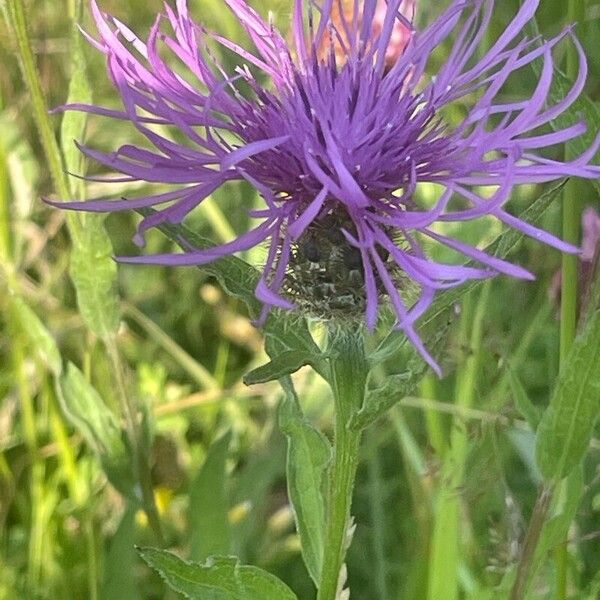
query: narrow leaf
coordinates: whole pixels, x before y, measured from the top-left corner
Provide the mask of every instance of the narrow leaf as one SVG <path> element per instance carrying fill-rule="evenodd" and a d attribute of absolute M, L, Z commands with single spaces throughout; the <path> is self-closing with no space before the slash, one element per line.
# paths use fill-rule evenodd
<path fill-rule="evenodd" d="M 61 124 L 61 147 L 67 172 L 72 173 L 83 173 L 84 156 L 73 142 L 82 140 L 85 131 L 88 114 L 82 111 L 66 111 L 63 116 Z M 71 76 L 69 83 L 68 95 L 66 103 L 92 103 L 92 94 L 86 72 L 86 63 L 83 51 L 84 39 L 76 23 L 73 22 L 70 42 Z M 71 178 L 69 182 L 69 186 L 74 197 L 84 197 L 85 182 L 79 179 Z M 81 13 L 81 3 L 80 0 L 77 4 L 77 13 Z"/>
<path fill-rule="evenodd" d="M 75 365 L 69 362 L 65 374 L 60 380 L 60 387 L 62 394 L 63 408 L 67 417 L 84 437 L 87 443 L 98 453 L 108 453 L 112 451 L 122 452 L 121 432 L 116 418 L 108 408 L 99 394 Z"/>
<path fill-rule="evenodd" d="M 60 376 L 62 369 L 62 361 L 59 349 L 52 335 L 37 315 L 20 297 L 12 296 L 11 301 L 12 314 L 19 326 L 23 334 L 28 340 L 34 351 L 49 369 L 56 377 Z"/>
<path fill-rule="evenodd" d="M 351 421 L 350 426 L 354 429 L 360 430 L 366 428 L 408 394 L 414 389 L 423 374 L 418 371 L 414 372 L 408 371 L 401 374 L 398 374 L 387 377 L 383 386 L 367 392 L 364 402 L 363 407 Z"/>
<path fill-rule="evenodd" d="M 135 537 L 135 519 L 136 507 L 128 506 L 114 535 L 109 543 L 104 566 L 104 576 L 100 594 L 100 600 L 140 600 L 141 598 L 136 579 L 136 571 L 135 567 L 136 557 L 135 551 L 132 541 Z"/>
<path fill-rule="evenodd" d="M 203 560 L 214 554 L 227 554 L 230 550 L 230 528 L 228 518 L 229 501 L 226 491 L 226 461 L 232 434 L 227 433 L 212 444 L 205 461 L 192 484 L 190 494 L 189 517 L 191 529 L 191 557 L 195 560 Z"/>
<path fill-rule="evenodd" d="M 512 392 L 514 402 L 516 407 L 527 422 L 533 431 L 536 431 L 541 419 L 542 415 L 541 409 L 533 404 L 528 395 L 516 371 L 509 364 L 507 370 L 509 378 L 509 382 Z"/>
<path fill-rule="evenodd" d="M 311 365 L 323 359 L 323 354 L 315 355 L 299 350 L 287 350 L 279 354 L 275 354 L 270 362 L 255 369 L 244 376 L 244 384 L 251 385 L 280 379 L 281 377 L 294 373 L 302 367 L 307 365 Z"/>
<path fill-rule="evenodd" d="M 232 557 L 212 557 L 203 564 L 187 562 L 169 552 L 152 548 L 141 548 L 139 552 L 144 561 L 159 574 L 172 589 L 182 594 L 190 600 L 298 600 L 292 591 L 279 579 L 267 572 L 256 567 L 241 565 L 237 559 Z"/>
<path fill-rule="evenodd" d="M 236 256 L 225 256 L 209 263 L 198 266 L 199 270 L 216 278 L 226 293 L 231 296 L 244 302 L 248 307 L 251 317 L 256 318 L 260 311 L 260 303 L 253 294 L 261 274 L 252 266 Z M 156 227 L 171 240 L 183 248 L 207 249 L 215 245 L 212 241 L 192 231 L 184 225 L 178 224 L 162 223 Z M 148 216 L 157 212 L 151 209 L 141 209 L 137 211 L 144 216 Z"/>
<path fill-rule="evenodd" d="M 120 322 L 119 299 L 117 293 L 117 267 L 112 257 L 113 253 L 111 244 L 103 225 L 103 218 L 97 215 L 88 215 L 85 227 L 74 241 L 71 257 L 70 272 L 77 294 L 77 301 L 82 316 L 88 328 L 102 339 L 116 332 Z"/>
<path fill-rule="evenodd" d="M 118 306 L 119 302 L 117 291 L 117 271 L 112 256 L 112 247 L 104 227 L 104 218 L 101 214 L 69 215 L 68 223 L 73 243 L 70 268 L 70 274 L 76 289 L 78 306 L 85 322 L 89 329 L 101 338 L 105 338 L 117 330 L 120 318 Z M 75 146 L 74 141 L 83 139 L 88 114 L 78 111 L 66 111 L 62 119 L 61 128 L 61 147 L 67 171 L 73 173 L 84 173 L 83 155 Z M 83 38 L 76 24 L 72 22 L 72 28 L 70 44 L 71 74 L 67 103 L 91 103 L 92 93 L 86 73 L 86 65 L 83 50 Z M 71 194 L 78 198 L 85 196 L 85 186 L 83 181 L 72 178 L 69 183 Z M 81 9 L 81 2 L 77 2 L 77 14 Z"/>
<path fill-rule="evenodd" d="M 279 418 L 280 427 L 288 440 L 287 463 L 287 474 L 288 494 L 293 508 L 297 530 L 300 537 L 303 558 L 312 579 L 317 584 L 320 579 L 323 557 L 325 520 L 324 510 L 325 502 L 323 488 L 326 471 L 331 458 L 331 445 L 322 433 L 313 427 L 303 416 L 294 396 L 287 394 L 280 405 Z"/>
<path fill-rule="evenodd" d="M 117 418 L 108 408 L 99 394 L 74 364 L 68 363 L 66 372 L 60 379 L 56 387 L 57 395 L 64 413 L 67 418 L 98 456 L 109 479 L 116 489 L 131 499 L 137 502 L 137 498 L 133 492 L 134 487 L 131 469 L 131 464 L 128 449 L 124 442 Z"/>
<path fill-rule="evenodd" d="M 538 428 L 536 455 L 543 476 L 547 479 L 561 479 L 569 474 L 582 460 L 588 448 L 595 422 L 600 411 L 600 310 L 597 310 L 587 322 L 585 328 L 575 341 L 567 361 L 560 373 L 558 383 L 553 396 Z"/>
<path fill-rule="evenodd" d="M 534 562 L 534 569 L 541 564 L 548 554 L 567 539 L 570 528 L 576 516 L 584 491 L 584 480 L 583 469 L 579 467 L 574 469 L 562 484 L 562 494 L 555 494 L 559 498 L 555 502 L 554 512 L 544 524 L 543 530 L 536 551 L 536 558 Z"/>
<path fill-rule="evenodd" d="M 312 358 L 310 363 L 314 370 L 327 380 L 330 376 L 328 363 L 325 356 L 313 340 L 305 320 L 301 318 L 296 314 L 285 313 L 281 311 L 275 311 L 270 314 L 264 329 L 265 337 L 265 350 L 272 360 L 275 360 L 284 353 L 296 351 Z"/>

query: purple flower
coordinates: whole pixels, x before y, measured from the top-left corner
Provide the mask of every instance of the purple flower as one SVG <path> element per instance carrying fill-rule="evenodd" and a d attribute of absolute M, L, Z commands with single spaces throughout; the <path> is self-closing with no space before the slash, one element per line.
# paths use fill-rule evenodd
<path fill-rule="evenodd" d="M 295 0 L 292 18 L 293 46 L 243 0 L 225 0 L 256 47 L 252 52 L 190 20 L 185 0 L 158 16 L 145 43 L 116 18 L 103 14 L 92 0 L 92 10 L 100 38 L 90 42 L 106 56 L 109 74 L 123 99 L 124 111 L 77 104 L 65 107 L 131 122 L 153 146 L 152 150 L 127 144 L 110 154 L 80 145 L 85 155 L 123 174 L 121 181 L 141 181 L 171 184 L 171 190 L 139 198 L 59 203 L 62 208 L 106 212 L 145 207 L 160 207 L 140 222 L 135 240 L 142 247 L 144 231 L 163 222 L 177 223 L 227 181 L 245 180 L 256 188 L 264 200 L 264 209 L 249 213 L 263 222 L 231 242 L 210 249 L 174 254 L 118 258 L 123 262 L 174 265 L 197 265 L 268 242 L 268 255 L 255 295 L 264 303 L 263 320 L 271 306 L 288 309 L 302 303 L 302 293 L 313 293 L 326 303 L 328 296 L 349 296 L 329 303 L 359 306 L 368 327 L 375 327 L 380 304 L 389 302 L 397 317 L 397 324 L 435 370 L 440 371 L 415 331 L 415 322 L 428 308 L 436 292 L 501 273 L 525 279 L 534 279 L 528 271 L 443 234 L 433 227 L 440 222 L 461 222 L 489 215 L 561 251 L 577 253 L 578 249 L 518 219 L 502 208 L 516 185 L 553 181 L 568 176 L 600 178 L 600 167 L 589 164 L 600 145 L 599 135 L 587 151 L 568 163 L 544 157 L 538 151 L 576 138 L 587 130 L 580 121 L 553 133 L 543 127 L 564 112 L 581 93 L 588 72 L 582 48 L 569 29 L 549 40 L 525 38 L 522 32 L 538 6 L 538 0 L 525 0 L 516 16 L 483 55 L 479 49 L 494 11 L 494 0 L 456 0 L 426 28 L 418 32 L 400 11 L 401 0 L 388 0 L 382 24 L 379 1 L 354 2 L 354 12 L 331 13 L 337 0 L 323 0 L 320 4 Z M 552 51 L 563 38 L 570 38 L 580 55 L 579 75 L 565 98 L 554 104 L 547 102 L 553 77 Z M 499 100 L 510 75 L 540 59 L 541 74 L 529 99 Z M 421 245 L 428 238 L 473 260 L 473 267 L 431 261 Z M 239 67 L 228 74 L 209 49 L 209 41 L 239 55 Z M 399 24 L 413 33 L 402 53 L 390 65 L 388 48 Z M 432 52 L 449 39 L 453 40 L 443 65 L 433 78 L 425 73 Z M 421 182 L 438 184 L 440 195 L 432 206 L 423 206 L 414 191 Z M 452 104 L 470 105 L 461 124 L 450 127 L 443 115 Z M 186 79 L 164 61 L 165 49 L 189 71 Z M 177 129 L 186 142 L 158 133 L 157 124 Z M 335 255 L 326 266 L 317 242 L 328 238 L 327 251 Z M 493 195 L 482 195 L 480 186 L 493 186 Z M 404 284 L 408 280 L 418 293 L 407 294 Z M 329 53 L 320 51 L 326 39 L 332 40 Z M 306 283 L 305 272 L 314 272 L 315 281 Z M 376 11 L 380 25 L 373 26 Z"/>

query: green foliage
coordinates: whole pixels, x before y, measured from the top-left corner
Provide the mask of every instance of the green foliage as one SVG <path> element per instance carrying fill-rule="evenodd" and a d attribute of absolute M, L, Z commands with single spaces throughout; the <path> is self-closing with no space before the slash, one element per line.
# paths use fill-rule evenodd
<path fill-rule="evenodd" d="M 280 353 L 273 352 L 273 358 L 270 362 L 255 369 L 244 376 L 244 384 L 249 385 L 277 380 L 283 377 L 294 373 L 304 366 L 309 365 L 318 364 L 323 358 L 322 354 L 316 355 L 300 350 L 285 350 Z"/>
<path fill-rule="evenodd" d="M 99 600 L 140 600 L 141 596 L 135 577 L 136 565 L 138 558 L 131 541 L 135 536 L 136 531 L 135 522 L 135 510 L 129 507 L 124 514 L 110 543 L 107 553 L 103 581 L 100 591 Z"/>
<path fill-rule="evenodd" d="M 207 264 L 197 266 L 201 271 L 216 278 L 219 283 L 228 295 L 245 303 L 251 316 L 255 318 L 260 312 L 260 304 L 253 293 L 260 276 L 259 271 L 240 258 L 233 256 L 225 256 Z M 215 245 L 211 240 L 193 231 L 184 225 L 174 225 L 167 223 L 161 223 L 159 229 L 170 239 L 183 248 L 190 248 L 205 249 Z M 147 216 L 155 212 L 151 209 L 139 209 L 140 214 Z"/>
<path fill-rule="evenodd" d="M 141 140 L 135 128 L 74 112 L 49 114 L 47 109 L 69 102 L 88 102 L 116 108 L 119 100 L 106 75 L 104 59 L 82 37 L 75 22 L 94 35 L 87 2 L 80 0 L 0 2 L 5 21 L 0 28 L 0 360 L 0 598 L 123 600 L 176 597 L 136 554 L 134 544 L 157 545 L 141 505 L 134 452 L 123 411 L 118 409 L 118 371 L 138 422 L 143 414 L 151 481 L 167 546 L 183 556 L 237 555 L 193 566 L 159 550 L 143 550 L 144 556 L 176 590 L 193 598 L 313 599 L 324 547 L 324 480 L 331 462 L 330 358 L 317 334 L 300 315 L 274 310 L 261 331 L 250 325 L 261 309 L 254 295 L 264 248 L 192 269 L 115 266 L 112 254 L 130 254 L 133 219 L 126 213 L 104 217 L 56 211 L 38 200 L 138 195 L 149 191 L 128 184 L 107 186 L 68 175 L 86 173 L 86 162 L 73 143 L 75 139 L 106 151 Z M 570 361 L 559 375 L 557 306 L 547 293 L 559 265 L 559 255 L 507 228 L 489 245 L 501 226 L 486 220 L 483 224 L 461 223 L 460 235 L 530 269 L 539 277 L 534 284 L 496 278 L 486 306 L 480 346 L 472 345 L 473 320 L 463 315 L 482 289 L 478 281 L 441 294 L 417 326 L 431 352 L 444 363 L 444 379 L 422 385 L 427 367 L 401 333 L 382 328 L 370 337 L 368 395 L 351 424 L 354 432 L 368 427 L 369 452 L 362 449 L 352 513 L 357 526 L 347 560 L 351 597 L 386 600 L 457 597 L 480 600 L 509 598 L 541 478 L 535 462 L 536 452 L 551 496 L 532 560 L 527 600 L 545 600 L 556 590 L 554 557 L 568 539 L 568 589 L 572 597 L 595 600 L 600 592 L 598 458 L 597 398 L 600 277 L 594 275 L 581 307 L 580 334 Z M 169 252 L 178 244 L 207 247 L 247 227 L 247 210 L 261 202 L 249 186 L 229 185 L 219 191 L 183 227 L 163 224 L 163 234 L 148 235 L 148 252 Z M 588 18 L 576 26 L 591 66 L 587 92 L 554 127 L 585 121 L 589 132 L 566 149 L 574 157 L 597 132 L 600 19 Z M 510 213 L 557 233 L 562 184 L 555 188 L 523 186 L 511 197 Z M 195 17 L 251 49 L 238 24 L 221 0 L 188 3 Z M 98 2 L 143 36 L 161 7 L 155 2 L 110 3 Z M 542 32 L 555 32 L 566 11 L 560 3 L 540 2 L 539 22 Z M 519 1 L 496 2 L 488 40 L 493 44 Z M 252 5 L 284 26 L 289 23 L 290 1 L 270 0 Z M 506 103 L 532 90 L 535 79 L 529 66 L 512 77 Z M 552 96 L 559 100 L 570 86 L 559 47 Z M 417 20 L 425 23 L 439 8 L 431 3 L 418 3 Z M 581 198 L 598 208 L 598 181 Z M 263 337 L 270 362 L 255 369 L 263 357 Z M 433 59 L 432 71 L 446 52 L 443 46 Z M 224 64 L 232 70 L 236 63 L 227 51 Z M 447 119 L 461 119 L 460 106 Z M 119 356 L 106 353 L 106 339 Z"/>
<path fill-rule="evenodd" d="M 304 417 L 295 397 L 288 393 L 280 405 L 279 414 L 279 426 L 288 439 L 287 462 L 286 474 L 287 478 L 288 494 L 293 507 L 296 526 L 300 539 L 303 557 L 310 575 L 315 583 L 319 581 L 322 568 L 325 525 L 325 497 L 324 493 L 325 475 L 331 459 L 331 446 L 323 434 L 312 426 Z"/>
<path fill-rule="evenodd" d="M 557 495 L 554 508 L 544 525 L 537 551 L 535 564 L 539 567 L 548 553 L 556 549 L 567 538 L 572 523 L 576 516 L 584 490 L 584 479 L 582 467 L 576 467 L 571 472 Z"/>
<path fill-rule="evenodd" d="M 273 367 L 268 367 L 266 371 L 281 371 L 283 376 L 295 371 L 286 371 L 281 362 L 282 353 L 291 352 L 287 356 L 296 358 L 290 361 L 291 368 L 298 362 L 299 356 L 310 357 L 310 363 L 322 376 L 327 377 L 326 365 L 319 359 L 320 351 L 309 331 L 305 320 L 296 315 L 276 310 L 272 310 L 264 327 L 265 347 L 268 354 L 278 360 Z M 215 277 L 227 293 L 245 303 L 251 316 L 256 319 L 260 311 L 260 305 L 254 293 L 260 275 L 254 267 L 234 256 L 227 256 L 198 267 L 201 271 Z M 183 248 L 193 247 L 201 249 L 213 246 L 213 242 L 193 232 L 185 226 L 175 226 L 164 222 L 158 228 L 172 240 Z M 152 210 L 142 210 L 140 214 L 152 214 Z M 259 371 L 259 376 L 264 376 L 264 372 Z M 251 374 L 249 382 L 254 378 Z"/>
<path fill-rule="evenodd" d="M 99 215 L 69 215 L 69 227 L 73 244 L 71 256 L 70 273 L 76 289 L 79 308 L 88 328 L 101 338 L 106 339 L 117 331 L 120 317 L 118 305 L 119 300 L 117 292 L 117 270 L 114 262 L 112 246 L 104 227 L 104 218 Z M 64 114 L 61 123 L 61 145 L 65 164 L 69 172 L 78 174 L 83 172 L 84 161 L 80 152 L 73 142 L 82 140 L 86 128 L 87 114 L 82 112 L 69 111 Z M 69 83 L 67 103 L 91 103 L 92 93 L 87 76 L 82 37 L 74 22 L 70 43 L 72 74 Z M 70 189 L 75 196 L 83 196 L 85 189 L 81 180 L 71 178 Z M 77 2 L 77 14 L 80 14 L 81 2 Z"/>
<path fill-rule="evenodd" d="M 191 600 L 293 600 L 297 598 L 284 583 L 268 573 L 252 566 L 241 565 L 237 559 L 226 557 L 212 557 L 203 564 L 186 562 L 168 552 L 150 548 L 143 548 L 138 551 L 142 557 L 152 568 L 156 570 L 172 589 L 179 592 Z"/>
<path fill-rule="evenodd" d="M 18 325 L 21 332 L 27 339 L 33 350 L 57 378 L 62 372 L 62 360 L 59 349 L 52 335 L 47 328 L 36 314 L 21 298 L 15 296 L 10 299 L 12 317 Z"/>
<path fill-rule="evenodd" d="M 600 311 L 596 311 L 576 340 L 568 360 L 561 371 L 555 392 L 538 428 L 536 453 L 539 466 L 545 478 L 549 480 L 564 478 L 582 461 L 588 449 L 596 420 L 600 411 Z"/>
<path fill-rule="evenodd" d="M 77 299 L 81 314 L 90 330 L 100 337 L 105 339 L 114 334 L 118 327 L 120 317 L 116 285 L 117 267 L 112 257 L 113 253 L 111 244 L 103 227 L 103 219 L 97 216 L 87 216 L 86 225 L 72 248 L 70 271 L 77 293 Z"/>
<path fill-rule="evenodd" d="M 87 67 L 83 51 L 84 47 L 84 41 L 80 31 L 75 22 L 73 21 L 71 37 L 69 44 L 71 58 L 69 86 L 66 103 L 92 103 L 92 92 L 87 75 Z M 74 174 L 84 173 L 84 158 L 74 142 L 83 140 L 87 122 L 87 112 L 70 111 L 65 113 L 62 119 L 60 132 L 61 148 L 65 164 L 68 172 Z M 71 178 L 69 182 L 71 191 L 75 196 L 83 198 L 85 191 L 84 180 Z M 82 4 L 81 0 L 76 1 L 75 19 L 80 20 Z"/>
<path fill-rule="evenodd" d="M 88 445 L 96 454 L 100 460 L 108 477 L 116 488 L 126 495 L 132 497 L 134 484 L 132 480 L 131 465 L 131 458 L 127 447 L 123 439 L 123 433 L 115 416 L 105 403 L 99 394 L 75 365 L 68 363 L 66 371 L 59 381 L 57 388 L 57 394 L 65 415 L 83 437 Z"/>
<path fill-rule="evenodd" d="M 231 436 L 228 432 L 212 444 L 202 467 L 193 481 L 190 490 L 189 521 L 191 526 L 191 558 L 198 561 L 204 560 L 210 556 L 229 553 L 231 542 L 230 527 L 228 518 L 229 502 L 226 486 L 227 482 L 226 463 L 231 440 Z"/>
<path fill-rule="evenodd" d="M 507 367 L 510 386 L 512 391 L 514 404 L 518 410 L 529 425 L 532 431 L 536 431 L 542 416 L 541 410 L 532 403 L 523 384 L 515 370 L 509 365 Z"/>

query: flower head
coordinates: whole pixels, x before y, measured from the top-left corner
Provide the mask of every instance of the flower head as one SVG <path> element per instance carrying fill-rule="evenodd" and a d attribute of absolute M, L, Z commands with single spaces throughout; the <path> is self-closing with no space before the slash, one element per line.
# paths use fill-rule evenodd
<path fill-rule="evenodd" d="M 192 21 L 184 0 L 158 16 L 145 43 L 116 18 L 103 14 L 93 0 L 92 10 L 100 38 L 91 42 L 105 55 L 110 76 L 123 99 L 123 112 L 80 104 L 66 107 L 130 121 L 148 140 L 153 149 L 125 145 L 109 154 L 81 145 L 84 154 L 123 174 L 123 179 L 172 184 L 169 191 L 131 199 L 60 203 L 61 208 L 106 212 L 145 207 L 160 207 L 140 222 L 135 240 L 141 246 L 145 230 L 163 222 L 180 223 L 189 212 L 226 181 L 245 180 L 259 190 L 265 208 L 251 213 L 263 222 L 228 244 L 185 253 L 121 258 L 125 262 L 194 266 L 267 242 L 269 251 L 256 294 L 266 307 L 290 309 L 312 295 L 320 309 L 360 309 L 369 327 L 376 325 L 379 306 L 386 301 L 396 313 L 397 325 L 436 370 L 437 366 L 415 331 L 415 321 L 425 312 L 437 291 L 500 273 L 531 280 L 530 272 L 439 232 L 434 225 L 491 216 L 562 251 L 577 252 L 574 247 L 516 218 L 503 208 L 515 186 L 526 183 L 542 183 L 568 176 L 599 178 L 600 167 L 589 164 L 600 145 L 600 135 L 585 153 L 566 163 L 539 155 L 540 148 L 563 143 L 584 133 L 586 126 L 580 122 L 550 133 L 542 129 L 575 102 L 586 80 L 586 61 L 581 46 L 569 30 L 549 40 L 526 38 L 521 31 L 534 14 L 539 0 L 525 0 L 509 25 L 484 53 L 479 50 L 494 10 L 494 0 L 455 0 L 427 27 L 417 32 L 401 8 L 411 4 L 398 0 L 366 0 L 342 7 L 341 0 L 295 1 L 292 16 L 293 46 L 243 0 L 225 0 L 254 44 L 252 52 Z M 580 55 L 579 76 L 560 103 L 548 103 L 553 74 L 553 49 L 564 37 L 570 37 Z M 510 75 L 540 60 L 540 77 L 530 98 L 502 102 L 499 98 Z M 445 246 L 473 260 L 470 266 L 434 262 L 423 249 L 424 238 Z M 239 67 L 228 74 L 209 49 L 215 43 L 239 55 Z M 446 59 L 433 78 L 425 74 L 432 52 L 448 39 L 453 40 Z M 433 206 L 422 206 L 415 191 L 422 182 L 434 183 L 441 192 Z M 456 103 L 470 107 L 461 124 L 450 126 L 444 119 L 446 108 Z M 162 57 L 164 48 L 183 64 L 196 81 L 181 76 Z M 161 134 L 157 125 L 176 127 L 187 141 L 181 143 Z M 419 291 L 407 295 L 403 289 L 405 280 Z M 493 187 L 492 195 L 481 193 L 481 186 Z M 240 93 L 241 84 L 253 93 Z"/>

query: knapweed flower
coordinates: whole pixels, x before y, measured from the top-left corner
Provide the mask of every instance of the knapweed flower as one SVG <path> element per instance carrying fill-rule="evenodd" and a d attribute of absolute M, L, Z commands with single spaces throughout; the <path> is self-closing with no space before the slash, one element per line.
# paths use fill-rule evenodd
<path fill-rule="evenodd" d="M 550 182 L 567 176 L 597 178 L 600 167 L 589 164 L 600 145 L 599 136 L 584 154 L 565 162 L 544 156 L 539 151 L 582 135 L 587 127 L 579 121 L 554 132 L 545 127 L 568 108 L 581 93 L 586 77 L 586 59 L 570 28 L 552 39 L 528 38 L 522 32 L 536 11 L 538 0 L 526 0 L 501 35 L 482 51 L 481 47 L 494 11 L 495 0 L 455 0 L 427 27 L 418 31 L 401 11 L 402 0 L 387 0 L 384 10 L 378 0 L 353 1 L 351 11 L 339 9 L 340 0 L 294 1 L 291 19 L 293 44 L 243 0 L 225 0 L 255 45 L 251 51 L 193 22 L 184 0 L 177 0 L 175 9 L 165 4 L 145 43 L 116 18 L 103 14 L 94 0 L 91 7 L 100 38 L 90 40 L 106 57 L 109 74 L 124 103 L 122 112 L 84 104 L 66 107 L 128 121 L 146 137 L 152 148 L 125 145 L 110 154 L 84 146 L 80 149 L 89 157 L 122 174 L 122 180 L 170 184 L 170 190 L 139 198 L 60 203 L 62 208 L 106 212 L 153 206 L 158 210 L 140 221 L 135 241 L 142 246 L 145 231 L 164 222 L 177 223 L 220 186 L 235 179 L 249 182 L 261 194 L 265 207 L 250 213 L 262 222 L 226 245 L 174 254 L 120 258 L 123 262 L 194 266 L 265 243 L 269 251 L 255 295 L 264 303 L 263 319 L 271 307 L 288 309 L 312 303 L 324 314 L 358 309 L 370 328 L 375 326 L 382 303 L 393 307 L 397 323 L 434 369 L 438 369 L 415 330 L 415 322 L 427 310 L 436 292 L 500 273 L 531 280 L 531 273 L 440 232 L 439 223 L 464 221 L 489 216 L 564 252 L 577 252 L 576 248 L 508 213 L 503 207 L 516 185 Z M 561 102 L 549 102 L 553 73 L 553 49 L 566 37 L 579 51 L 579 76 Z M 501 95 L 512 74 L 531 65 L 539 60 L 539 76 L 529 98 L 502 101 Z M 471 260 L 470 265 L 435 263 L 424 250 L 424 239 L 443 245 Z M 216 44 L 238 55 L 239 67 L 228 73 L 211 50 Z M 417 187 L 425 181 L 441 191 L 433 205 L 420 202 Z M 444 43 L 446 59 L 433 77 L 426 74 L 432 53 Z M 468 108 L 461 122 L 453 125 L 444 119 L 453 104 Z M 400 28 L 406 32 L 406 42 L 391 62 L 390 49 Z M 159 133 L 161 125 L 179 131 L 177 137 Z M 176 69 L 164 58 L 168 51 L 179 64 Z M 325 40 L 331 40 L 328 53 L 321 51 Z M 408 286 L 419 290 L 407 295 Z"/>

